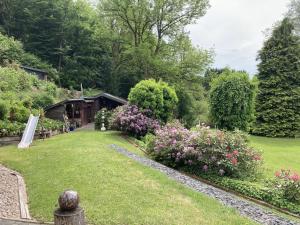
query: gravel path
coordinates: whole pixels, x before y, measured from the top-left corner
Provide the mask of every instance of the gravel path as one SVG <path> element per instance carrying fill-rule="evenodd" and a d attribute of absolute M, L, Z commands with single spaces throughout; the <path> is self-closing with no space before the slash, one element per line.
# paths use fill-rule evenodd
<path fill-rule="evenodd" d="M 18 182 L 17 178 L 14 174 L 13 176 L 13 171 L 10 170 L 0 165 L 0 217 L 5 218 L 20 218 L 19 198 L 18 193 Z"/>
<path fill-rule="evenodd" d="M 197 191 L 205 194 L 216 199 L 226 206 L 232 207 L 238 210 L 240 214 L 248 217 L 257 222 L 261 224 L 272 225 L 300 225 L 297 223 L 289 220 L 279 216 L 271 212 L 252 202 L 243 199 L 236 196 L 232 194 L 194 179 L 188 176 L 184 175 L 177 171 L 173 169 L 167 167 L 150 159 L 143 157 L 139 156 L 120 147 L 113 144 L 109 146 L 121 154 L 122 154 L 146 166 L 156 169 L 165 174 L 169 177 Z"/>

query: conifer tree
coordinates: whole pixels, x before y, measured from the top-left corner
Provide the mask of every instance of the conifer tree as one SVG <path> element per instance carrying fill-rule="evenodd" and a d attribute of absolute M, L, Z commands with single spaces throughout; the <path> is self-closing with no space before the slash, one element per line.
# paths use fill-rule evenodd
<path fill-rule="evenodd" d="M 256 125 L 253 130 L 253 133 L 264 136 L 281 137 L 294 137 L 299 134 L 300 126 L 300 38 L 295 34 L 293 24 L 286 17 L 273 31 L 271 36 L 264 44 L 264 46 L 260 52 L 258 57 L 260 61 L 258 68 L 259 73 L 257 77 L 259 81 L 258 92 L 256 102 Z"/>

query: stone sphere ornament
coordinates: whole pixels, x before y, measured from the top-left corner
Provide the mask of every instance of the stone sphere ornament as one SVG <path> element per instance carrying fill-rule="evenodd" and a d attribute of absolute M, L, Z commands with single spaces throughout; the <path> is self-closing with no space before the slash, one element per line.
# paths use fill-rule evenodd
<path fill-rule="evenodd" d="M 78 207 L 79 203 L 79 196 L 77 192 L 72 190 L 65 190 L 59 197 L 58 202 L 61 210 L 64 211 L 70 211 L 74 210 Z"/>

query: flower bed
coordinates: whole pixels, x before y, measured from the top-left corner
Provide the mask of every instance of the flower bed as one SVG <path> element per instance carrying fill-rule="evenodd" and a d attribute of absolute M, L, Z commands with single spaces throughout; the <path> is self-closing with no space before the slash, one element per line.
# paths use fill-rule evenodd
<path fill-rule="evenodd" d="M 0 121 L 0 137 L 15 136 L 21 136 L 27 124 L 18 122 L 13 122 L 6 120 L 5 121 L 1 120 Z M 51 131 L 58 130 L 62 130 L 64 125 L 62 122 L 45 118 L 41 120 L 40 120 L 37 127 L 37 133 L 41 132 L 44 128 L 44 131 Z"/>
<path fill-rule="evenodd" d="M 190 131 L 184 128 L 180 123 L 177 122 L 172 124 L 168 124 L 163 128 L 156 130 L 155 135 L 152 139 L 148 137 L 147 150 L 148 154 L 153 158 L 169 166 L 179 168 L 190 166 L 191 169 L 222 176 L 239 177 L 251 177 L 255 176 L 261 163 L 261 153 L 248 146 L 242 134 L 238 132 L 233 133 L 220 131 L 213 131 L 206 127 L 199 127 L 194 131 Z"/>
<path fill-rule="evenodd" d="M 185 172 L 193 176 L 201 177 L 210 182 L 224 188 L 241 194 L 248 197 L 263 201 L 277 207 L 295 214 L 300 215 L 300 176 L 288 170 L 282 170 L 276 173 L 275 179 L 263 179 L 261 171 L 262 158 L 260 152 L 248 146 L 247 139 L 243 133 L 239 132 L 225 132 L 217 130 L 212 130 L 207 127 L 199 127 L 191 131 L 186 129 L 178 122 L 165 125 L 153 134 L 148 135 L 143 139 L 146 152 L 153 159 L 169 166 Z"/>

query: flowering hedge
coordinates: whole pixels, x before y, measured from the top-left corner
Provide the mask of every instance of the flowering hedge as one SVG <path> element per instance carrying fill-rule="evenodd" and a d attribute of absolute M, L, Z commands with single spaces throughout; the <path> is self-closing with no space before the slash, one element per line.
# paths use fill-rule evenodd
<path fill-rule="evenodd" d="M 295 172 L 292 173 L 290 170 L 281 169 L 280 171 L 276 171 L 275 175 L 276 179 L 274 183 L 275 184 L 275 188 L 283 197 L 284 198 L 292 202 L 296 203 L 300 203 L 300 175 Z"/>
<path fill-rule="evenodd" d="M 125 105 L 115 109 L 115 110 L 111 117 L 111 121 L 110 123 L 112 128 L 118 130 L 123 131 L 127 133 L 136 137 L 138 137 L 145 136 L 148 132 L 152 133 L 157 129 L 159 129 L 160 125 L 158 121 L 150 117 L 152 113 L 148 110 L 141 111 L 137 106 L 133 105 Z"/>
<path fill-rule="evenodd" d="M 240 177 L 255 175 L 262 161 L 260 152 L 256 151 L 250 147 L 248 147 L 244 136 L 238 132 L 233 133 L 220 131 L 213 131 L 206 127 L 199 127 L 194 131 L 190 131 L 184 128 L 179 122 L 175 122 L 157 130 L 155 133 L 156 136 L 152 138 L 147 138 L 147 151 L 152 158 L 165 164 L 176 168 L 187 167 L 198 172 L 217 174 L 221 176 Z"/>

